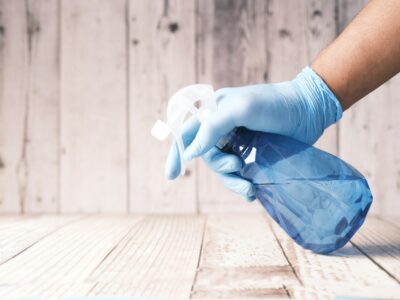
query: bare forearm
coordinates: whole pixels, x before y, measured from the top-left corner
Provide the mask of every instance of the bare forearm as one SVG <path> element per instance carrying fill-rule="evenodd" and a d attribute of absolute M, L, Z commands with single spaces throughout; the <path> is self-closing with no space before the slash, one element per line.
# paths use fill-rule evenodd
<path fill-rule="evenodd" d="M 335 94 L 340 101 L 344 110 L 348 108 L 357 101 L 379 86 L 400 71 L 400 0 L 373 0 L 366 6 L 352 22 L 332 44 L 322 52 L 312 64 L 312 68 L 319 74 Z"/>

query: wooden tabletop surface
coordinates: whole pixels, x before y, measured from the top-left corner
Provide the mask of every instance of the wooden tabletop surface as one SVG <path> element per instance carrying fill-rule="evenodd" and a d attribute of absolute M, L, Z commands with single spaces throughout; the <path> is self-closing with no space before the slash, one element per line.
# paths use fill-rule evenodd
<path fill-rule="evenodd" d="M 295 245 L 283 231 L 264 214 L 231 214 L 199 216 L 190 215 L 114 216 L 87 215 L 71 216 L 0 216 L 0 299 L 15 299 L 38 296 L 42 299 L 60 299 L 73 296 L 123 296 L 165 299 L 263 298 L 316 299 L 330 299 L 347 296 L 377 299 L 400 299 L 400 220 L 369 218 L 355 238 L 341 250 L 328 256 L 314 254 Z"/>

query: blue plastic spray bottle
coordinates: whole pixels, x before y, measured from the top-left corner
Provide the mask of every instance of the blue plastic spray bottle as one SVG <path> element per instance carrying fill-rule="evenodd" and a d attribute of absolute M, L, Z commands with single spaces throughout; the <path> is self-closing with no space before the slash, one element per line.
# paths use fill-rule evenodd
<path fill-rule="evenodd" d="M 243 160 L 243 166 L 238 175 L 252 182 L 256 188 L 256 197 L 271 216 L 286 232 L 293 239 L 304 248 L 319 253 L 329 253 L 344 246 L 358 230 L 364 221 L 372 201 L 372 196 L 367 181 L 356 169 L 337 157 L 314 147 L 285 136 L 253 131 L 241 127 L 235 129 L 220 139 L 217 146 L 223 151 L 237 155 Z M 160 140 L 164 140 L 171 131 L 178 145 L 183 175 L 185 162 L 182 157 L 184 148 L 181 136 L 182 125 L 188 114 L 192 114 L 202 121 L 217 108 L 213 88 L 208 85 L 197 84 L 181 89 L 170 99 L 167 111 L 167 123 L 158 120 L 152 130 L 152 134 Z"/>

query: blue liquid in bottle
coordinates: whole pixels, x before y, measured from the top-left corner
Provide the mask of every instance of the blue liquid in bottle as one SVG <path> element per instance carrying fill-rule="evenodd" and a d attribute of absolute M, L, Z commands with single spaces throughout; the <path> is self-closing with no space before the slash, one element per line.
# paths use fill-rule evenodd
<path fill-rule="evenodd" d="M 309 249 L 317 253 L 328 253 L 343 247 L 352 237 L 363 223 L 372 202 L 372 196 L 367 181 L 357 170 L 337 157 L 291 138 L 279 135 L 253 131 L 241 127 L 235 129 L 219 141 L 218 146 L 222 151 L 240 156 L 244 163 L 242 169 L 237 175 L 250 181 L 256 186 L 256 196 L 261 203 L 271 216 L 287 233 L 294 240 L 305 249 Z"/>

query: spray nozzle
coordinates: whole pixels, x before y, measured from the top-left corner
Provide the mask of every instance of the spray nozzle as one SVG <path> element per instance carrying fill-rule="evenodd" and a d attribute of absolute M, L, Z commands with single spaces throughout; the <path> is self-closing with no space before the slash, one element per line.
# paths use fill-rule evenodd
<path fill-rule="evenodd" d="M 170 133 L 172 133 L 177 144 L 180 157 L 181 171 L 182 176 L 185 172 L 185 163 L 183 159 L 184 146 L 182 138 L 182 130 L 183 124 L 190 114 L 196 117 L 201 122 L 209 116 L 211 112 L 216 111 L 216 101 L 213 88 L 211 85 L 201 84 L 195 84 L 183 88 L 176 92 L 169 100 L 167 110 L 167 118 L 166 122 L 159 120 L 152 126 L 151 134 L 159 140 L 162 141 L 166 139 Z"/>

